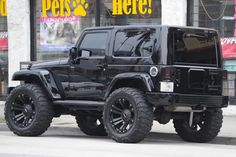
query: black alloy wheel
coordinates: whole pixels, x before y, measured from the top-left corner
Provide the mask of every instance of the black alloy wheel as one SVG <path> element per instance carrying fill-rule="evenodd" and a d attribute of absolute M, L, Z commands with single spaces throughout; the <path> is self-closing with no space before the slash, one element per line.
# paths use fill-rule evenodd
<path fill-rule="evenodd" d="M 103 120 L 106 131 L 111 138 L 117 142 L 124 143 L 136 143 L 141 141 L 147 136 L 150 131 L 152 127 L 153 121 L 153 110 L 152 106 L 147 103 L 144 93 L 138 89 L 132 88 L 121 88 L 112 92 L 106 101 L 106 105 L 104 109 L 103 116 Z"/>
<path fill-rule="evenodd" d="M 19 94 L 12 103 L 11 106 L 11 115 L 12 119 L 17 126 L 21 128 L 27 127 L 31 124 L 35 117 L 35 107 L 34 102 L 30 96 L 28 95 L 23 94 Z"/>
<path fill-rule="evenodd" d="M 109 118 L 112 128 L 118 133 L 125 133 L 129 131 L 133 126 L 135 118 L 134 109 L 134 108 L 131 102 L 130 101 L 124 98 L 118 98 L 112 105 L 110 109 L 110 120 Z"/>
<path fill-rule="evenodd" d="M 94 117 L 88 114 L 80 114 L 75 117 L 76 119 L 77 124 L 81 131 L 87 135 L 94 136 L 107 136 L 107 134 L 103 124 L 102 117 Z"/>
<path fill-rule="evenodd" d="M 5 116 L 6 122 L 10 130 L 14 133 L 20 136 L 36 136 L 40 135 L 45 132 L 50 125 L 51 122 L 54 115 L 52 104 L 44 90 L 40 86 L 33 84 L 22 84 L 14 89 L 7 98 L 5 106 Z"/>

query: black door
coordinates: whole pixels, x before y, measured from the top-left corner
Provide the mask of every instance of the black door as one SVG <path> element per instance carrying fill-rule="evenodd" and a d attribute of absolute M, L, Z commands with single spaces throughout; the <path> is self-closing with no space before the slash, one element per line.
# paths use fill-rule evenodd
<path fill-rule="evenodd" d="M 109 33 L 106 31 L 97 31 L 91 32 L 91 31 L 86 33 L 86 32 L 82 35 L 82 39 L 81 41 L 78 45 L 78 49 L 82 51 L 85 50 L 91 51 L 91 52 L 90 56 L 85 58 L 83 57 L 79 57 L 76 63 L 71 64 L 70 76 L 69 91 L 69 95 L 70 99 L 96 100 L 100 100 L 104 97 L 105 83 L 107 78 L 106 73 L 106 56 L 108 49 L 108 37 Z"/>

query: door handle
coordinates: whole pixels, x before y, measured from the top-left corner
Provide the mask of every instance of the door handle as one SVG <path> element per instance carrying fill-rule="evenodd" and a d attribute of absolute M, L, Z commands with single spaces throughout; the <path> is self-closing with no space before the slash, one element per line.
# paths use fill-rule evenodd
<path fill-rule="evenodd" d="M 102 64 L 100 65 L 96 65 L 97 67 L 103 69 L 107 67 L 106 65 Z"/>
<path fill-rule="evenodd" d="M 104 70 L 102 71 L 106 71 L 106 69 L 107 65 L 97 65 L 98 68 Z"/>

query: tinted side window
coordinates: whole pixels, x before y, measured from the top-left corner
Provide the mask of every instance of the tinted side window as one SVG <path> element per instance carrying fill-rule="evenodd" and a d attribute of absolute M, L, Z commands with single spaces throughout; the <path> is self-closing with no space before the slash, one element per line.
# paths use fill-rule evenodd
<path fill-rule="evenodd" d="M 216 42 L 217 36 L 216 32 L 207 31 L 201 30 L 195 30 L 185 29 L 187 30 L 182 30 L 176 31 L 173 33 L 174 43 L 173 41 L 174 55 L 174 59 L 175 63 L 179 63 L 198 64 L 203 65 L 201 64 L 216 65 L 217 63 L 217 47 Z"/>
<path fill-rule="evenodd" d="M 81 46 L 80 44 L 80 49 L 84 49 L 91 50 L 92 52 L 92 56 L 105 56 L 105 51 L 107 47 L 107 43 L 108 33 L 89 33 L 87 34 L 86 34 L 82 41 Z"/>
<path fill-rule="evenodd" d="M 153 31 L 146 31 L 135 30 L 131 31 L 120 31 L 116 33 L 114 48 L 113 55 L 116 57 L 148 57 L 152 55 L 153 50 L 154 40 L 153 42 L 155 32 Z"/>

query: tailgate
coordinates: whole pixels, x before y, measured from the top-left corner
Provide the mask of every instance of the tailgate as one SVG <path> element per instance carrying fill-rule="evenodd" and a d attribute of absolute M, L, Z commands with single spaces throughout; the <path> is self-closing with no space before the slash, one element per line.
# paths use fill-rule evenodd
<path fill-rule="evenodd" d="M 190 94 L 210 95 L 222 95 L 223 73 L 224 71 L 221 69 L 206 68 L 198 67 L 186 67 L 176 66 L 176 72 L 175 93 Z"/>

